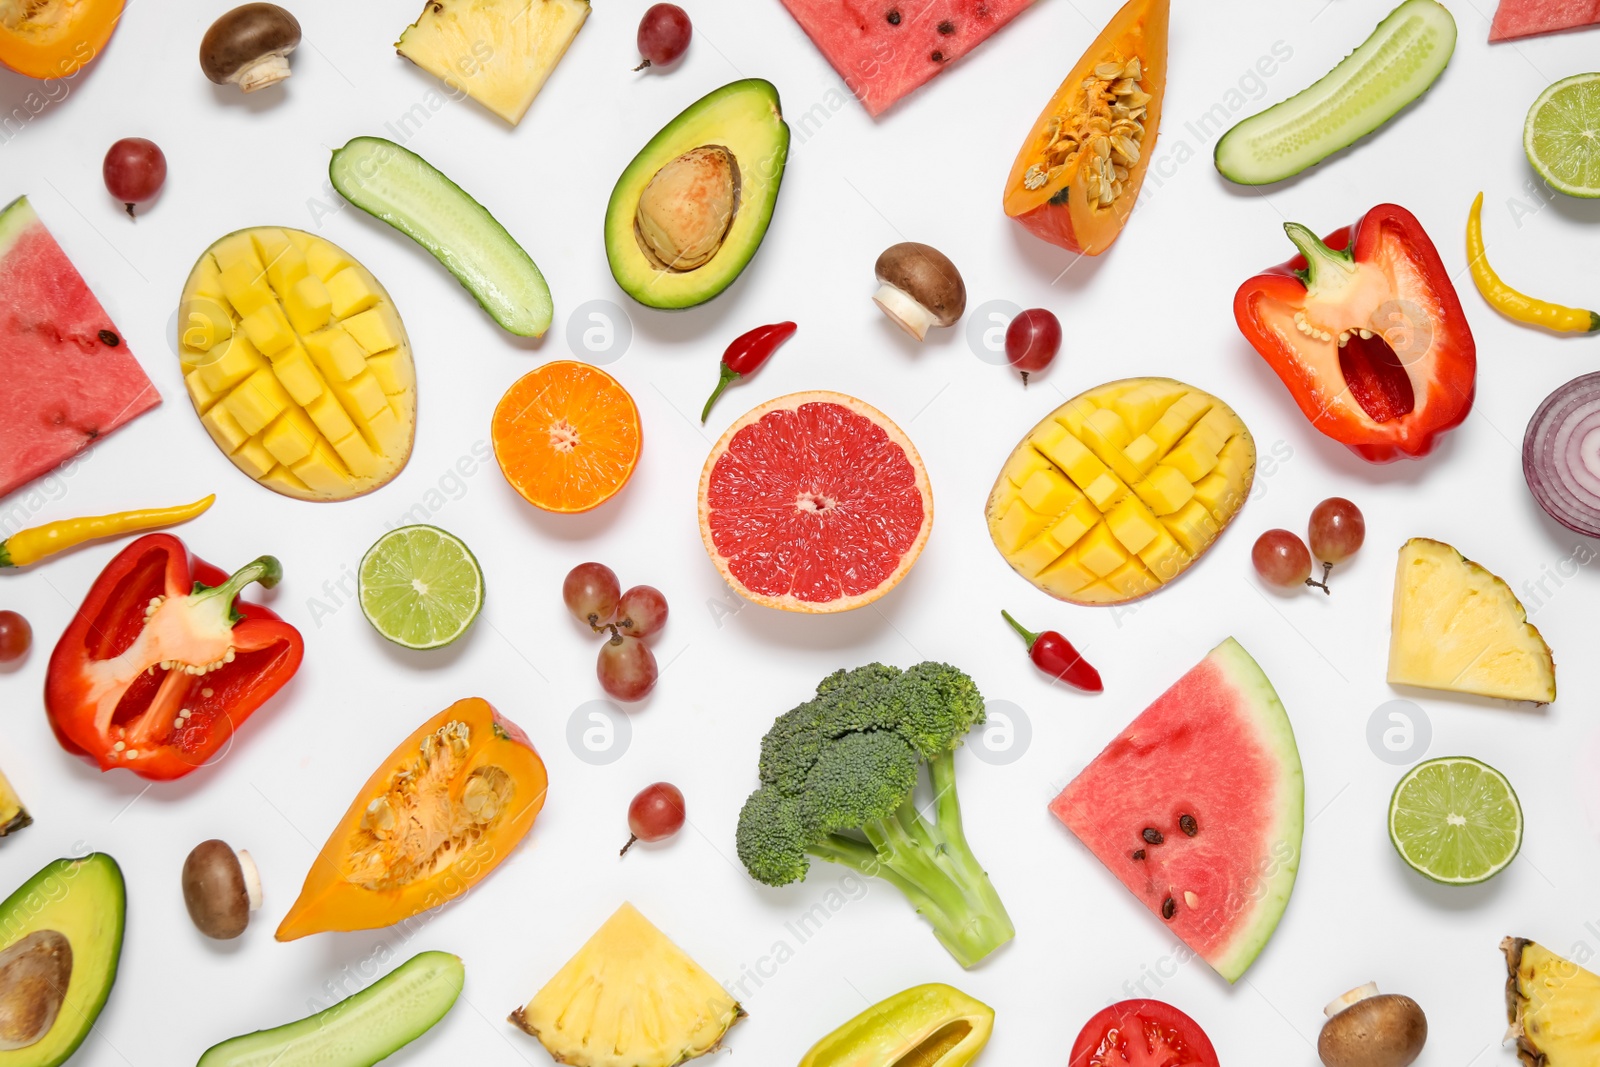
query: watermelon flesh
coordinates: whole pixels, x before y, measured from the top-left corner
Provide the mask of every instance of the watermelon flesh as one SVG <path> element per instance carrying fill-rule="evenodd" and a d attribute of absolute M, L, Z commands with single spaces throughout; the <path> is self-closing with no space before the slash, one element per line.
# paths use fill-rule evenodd
<path fill-rule="evenodd" d="M 1600 23 L 1600 0 L 1501 0 L 1492 22 L 1489 40 L 1493 42 L 1551 33 Z"/>
<path fill-rule="evenodd" d="M 0 496 L 4 496 L 70 459 L 99 438 L 161 403 L 159 394 L 129 350 L 124 338 L 24 196 L 0 211 L 0 383 Z"/>
<path fill-rule="evenodd" d="M 1242 646 L 1230 637 L 1139 715 L 1052 802 L 1049 809 L 1168 927 L 1230 983 L 1238 979 L 1266 945 L 1287 906 L 1298 870 L 1304 817 L 1302 768 L 1290 721 L 1269 680 Z M 1154 844 L 1146 830 L 1161 836 Z"/>
<path fill-rule="evenodd" d="M 1033 2 L 1029 0 L 782 0 L 785 6 L 873 117 L 881 113 L 977 46 Z"/>

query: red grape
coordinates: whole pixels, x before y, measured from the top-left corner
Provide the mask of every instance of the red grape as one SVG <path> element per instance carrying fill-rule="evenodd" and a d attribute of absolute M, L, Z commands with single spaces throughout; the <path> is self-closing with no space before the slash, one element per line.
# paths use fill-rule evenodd
<path fill-rule="evenodd" d="M 0 663 L 10 663 L 21 659 L 28 651 L 31 646 L 32 636 L 31 626 L 23 616 L 13 611 L 5 610 L 0 612 Z"/>
<path fill-rule="evenodd" d="M 659 673 L 655 658 L 643 641 L 617 633 L 602 644 L 597 661 L 597 677 L 605 692 L 617 700 L 631 702 L 642 700 L 655 686 Z"/>
<path fill-rule="evenodd" d="M 1310 553 L 1302 540 L 1290 531 L 1272 528 L 1259 537 L 1252 550 L 1252 562 L 1263 580 L 1274 586 L 1289 588 L 1302 584 L 1317 584 L 1310 581 L 1312 563 Z"/>
<path fill-rule="evenodd" d="M 635 796 L 629 806 L 628 818 L 630 838 L 618 855 L 624 855 L 636 841 L 655 842 L 671 837 L 681 829 L 686 819 L 685 801 L 681 791 L 670 783 L 658 782 L 647 787 Z"/>
<path fill-rule="evenodd" d="M 616 622 L 621 631 L 635 638 L 641 638 L 659 632 L 664 625 L 668 614 L 667 602 L 659 590 L 647 585 L 639 585 L 631 588 L 623 593 L 616 610 Z"/>
<path fill-rule="evenodd" d="M 691 22 L 686 12 L 679 6 L 668 3 L 656 3 L 645 12 L 637 30 L 637 46 L 643 60 L 635 70 L 654 65 L 667 65 L 675 62 L 687 51 L 692 33 Z"/>
<path fill-rule="evenodd" d="M 1053 361 L 1059 350 L 1062 339 L 1061 326 L 1056 316 L 1046 309 L 1037 308 L 1024 311 L 1015 317 L 1008 326 L 1005 338 L 1005 350 L 1009 363 L 1021 373 L 1025 387 L 1029 373 L 1042 371 Z"/>
<path fill-rule="evenodd" d="M 585 622 L 597 631 L 611 621 L 615 614 L 620 596 L 620 585 L 615 573 L 603 564 L 588 562 L 574 567 L 565 578 L 563 586 L 563 599 L 570 612 L 581 622 Z"/>
<path fill-rule="evenodd" d="M 114 198 L 124 203 L 130 218 L 134 215 L 134 205 L 153 199 L 163 186 L 167 171 L 166 161 L 160 147 L 145 138 L 124 138 L 114 143 L 108 151 L 103 162 L 103 178 L 107 189 Z"/>
<path fill-rule="evenodd" d="M 1365 529 L 1364 517 L 1358 507 L 1347 499 L 1335 497 L 1322 501 L 1312 512 L 1309 528 L 1311 550 L 1320 561 L 1329 566 L 1347 559 L 1360 549 L 1364 541 Z"/>

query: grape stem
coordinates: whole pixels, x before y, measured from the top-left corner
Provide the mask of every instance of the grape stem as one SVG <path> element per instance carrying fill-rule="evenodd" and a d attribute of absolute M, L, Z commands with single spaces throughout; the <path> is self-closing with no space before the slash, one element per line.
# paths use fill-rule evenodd
<path fill-rule="evenodd" d="M 1327 580 L 1334 564 L 1323 562 L 1323 575 L 1320 581 L 1312 577 L 1305 578 L 1305 585 L 1316 588 L 1320 588 L 1327 595 L 1331 595 L 1331 590 L 1327 584 Z"/>
<path fill-rule="evenodd" d="M 636 67 L 632 68 L 632 72 L 638 72 L 648 67 L 652 66 L 652 62 L 648 59 L 643 59 Z"/>
<path fill-rule="evenodd" d="M 624 856 L 639 839 L 636 834 L 631 834 L 627 842 L 619 852 L 619 857 Z"/>

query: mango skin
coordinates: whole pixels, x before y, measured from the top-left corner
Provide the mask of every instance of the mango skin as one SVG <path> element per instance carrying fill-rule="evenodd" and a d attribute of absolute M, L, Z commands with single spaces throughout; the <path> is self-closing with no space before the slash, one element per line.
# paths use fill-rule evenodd
<path fill-rule="evenodd" d="M 895 1067 L 926 1039 L 952 1024 L 965 1024 L 969 1027 L 964 1036 L 933 1061 L 917 1060 L 917 1067 L 966 1067 L 978 1057 L 992 1034 L 995 1010 L 950 985 L 931 983 L 909 988 L 868 1008 L 816 1043 L 800 1062 L 799 1067 Z"/>

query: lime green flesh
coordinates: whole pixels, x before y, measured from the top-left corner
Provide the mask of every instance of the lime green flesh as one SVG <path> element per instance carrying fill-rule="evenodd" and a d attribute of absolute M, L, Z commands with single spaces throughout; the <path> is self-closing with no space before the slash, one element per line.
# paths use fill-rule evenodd
<path fill-rule="evenodd" d="M 1422 95 L 1445 69 L 1453 53 L 1458 29 L 1449 11 L 1434 0 L 1405 0 L 1380 23 L 1371 36 L 1318 82 L 1297 95 L 1237 124 L 1219 139 L 1215 151 L 1215 166 L 1229 181 L 1249 185 L 1266 184 L 1294 176 L 1379 128 L 1408 104 Z"/>
<path fill-rule="evenodd" d="M 416 955 L 370 987 L 316 1014 L 286 1025 L 237 1037 L 213 1046 L 203 1054 L 196 1067 L 371 1067 L 418 1038 L 442 1019 L 456 1002 L 464 983 L 464 968 L 458 956 L 430 950 Z"/>
<path fill-rule="evenodd" d="M 1403 777 L 1392 795 L 1389 812 L 1389 834 L 1402 859 L 1417 872 L 1437 882 L 1462 885 L 1481 883 L 1510 865 L 1520 849 L 1523 827 L 1522 811 L 1515 793 L 1503 774 L 1469 756 L 1434 759 L 1417 765 Z"/>
<path fill-rule="evenodd" d="M 360 136 L 334 152 L 330 165 L 330 181 L 347 200 L 412 238 L 450 270 L 498 324 L 515 335 L 541 337 L 550 325 L 553 309 L 549 288 L 530 256 L 482 205 L 422 158 L 390 140 Z"/>
<path fill-rule="evenodd" d="M 77 860 L 61 859 L 46 866 L 0 904 L 0 952 L 37 931 L 52 930 L 66 937 L 72 952 L 72 964 L 65 997 L 53 1024 L 40 1040 L 19 1049 L 0 1051 L 0 1067 L 55 1067 L 71 1058 L 93 1028 L 117 976 L 125 923 L 125 884 L 118 864 L 109 856 L 95 852 Z"/>
<path fill-rule="evenodd" d="M 470 627 L 482 608 L 485 589 L 483 575 L 472 553 L 461 540 L 433 526 L 420 525 L 397 528 L 381 537 L 365 554 L 359 568 L 359 595 L 363 613 L 378 632 L 392 642 L 413 649 L 433 649 L 452 643 Z"/>
<path fill-rule="evenodd" d="M 1600 198 L 1600 73 L 1585 73 L 1563 79 L 1549 86 L 1540 96 L 1529 111 L 1524 130 L 1524 148 L 1532 166 L 1554 189 L 1575 197 Z"/>
<path fill-rule="evenodd" d="M 727 84 L 695 102 L 663 128 L 635 157 L 616 183 L 607 208 L 605 234 L 607 258 L 618 286 L 643 305 L 672 310 L 700 304 L 718 295 L 736 279 L 757 251 L 770 223 L 785 168 L 790 138 L 775 86 L 761 79 L 748 79 Z M 738 193 L 734 217 L 722 245 L 708 262 L 690 271 L 666 269 L 644 250 L 636 233 L 635 218 L 641 194 L 660 168 L 695 148 L 722 145 L 738 163 Z"/>

